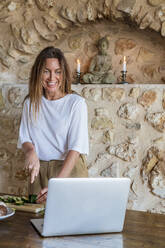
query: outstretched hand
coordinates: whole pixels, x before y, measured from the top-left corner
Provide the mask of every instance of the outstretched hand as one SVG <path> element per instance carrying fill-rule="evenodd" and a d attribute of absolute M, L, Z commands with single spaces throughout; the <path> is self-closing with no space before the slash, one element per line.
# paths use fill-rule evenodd
<path fill-rule="evenodd" d="M 25 169 L 28 170 L 28 171 L 31 176 L 30 177 L 31 180 L 30 180 L 32 184 L 34 182 L 36 177 L 38 176 L 40 168 L 40 163 L 36 153 L 34 150 L 30 150 L 32 151 L 27 152 L 25 156 Z"/>

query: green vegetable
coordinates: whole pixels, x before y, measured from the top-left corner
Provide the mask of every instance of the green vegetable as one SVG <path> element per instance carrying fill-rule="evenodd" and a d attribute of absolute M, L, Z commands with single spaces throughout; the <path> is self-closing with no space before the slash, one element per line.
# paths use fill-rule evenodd
<path fill-rule="evenodd" d="M 36 203 L 37 197 L 37 195 L 31 194 L 33 195 L 29 195 L 29 203 Z"/>
<path fill-rule="evenodd" d="M 3 195 L 4 196 L 0 196 L 0 201 L 7 203 L 12 203 L 16 205 L 24 205 L 24 203 L 34 203 L 32 204 L 36 203 L 37 197 L 37 195 L 29 195 L 29 197 L 22 196 L 22 197 L 15 196 Z"/>
<path fill-rule="evenodd" d="M 29 202 L 29 198 L 24 196 L 22 198 L 21 196 L 21 200 L 25 203 L 28 203 Z"/>
<path fill-rule="evenodd" d="M 22 201 L 17 201 L 13 204 L 18 205 L 24 205 L 24 202 Z"/>
<path fill-rule="evenodd" d="M 14 201 L 14 200 L 11 196 L 7 196 L 9 197 L 5 200 L 9 203 L 13 203 Z"/>

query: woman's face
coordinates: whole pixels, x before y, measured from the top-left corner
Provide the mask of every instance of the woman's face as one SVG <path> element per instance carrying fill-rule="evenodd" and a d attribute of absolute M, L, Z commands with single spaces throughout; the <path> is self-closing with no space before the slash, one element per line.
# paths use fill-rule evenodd
<path fill-rule="evenodd" d="M 61 93 L 60 87 L 62 83 L 62 73 L 60 65 L 58 59 L 54 58 L 47 58 L 46 61 L 45 65 L 43 69 L 42 79 L 42 83 L 45 90 L 45 94 L 47 98 L 54 96 L 60 93 Z"/>

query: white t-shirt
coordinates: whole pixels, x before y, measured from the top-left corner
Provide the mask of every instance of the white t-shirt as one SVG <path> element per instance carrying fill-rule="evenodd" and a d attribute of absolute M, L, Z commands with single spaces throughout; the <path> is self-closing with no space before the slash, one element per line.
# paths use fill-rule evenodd
<path fill-rule="evenodd" d="M 88 140 L 88 128 L 87 107 L 85 99 L 80 96 L 76 94 L 69 94 L 57 100 L 48 100 L 43 96 L 41 101 L 40 110 L 35 121 L 33 110 L 32 110 L 29 118 L 29 107 L 30 103 L 29 99 L 26 99 L 24 104 L 21 121 L 19 133 L 19 137 L 17 147 L 21 149 L 23 142 L 29 142 L 34 144 L 36 152 L 40 160 L 46 160 L 44 161 L 55 160 L 64 160 L 69 150 L 73 150 L 77 151 L 82 154 L 88 154 L 89 147 Z"/>

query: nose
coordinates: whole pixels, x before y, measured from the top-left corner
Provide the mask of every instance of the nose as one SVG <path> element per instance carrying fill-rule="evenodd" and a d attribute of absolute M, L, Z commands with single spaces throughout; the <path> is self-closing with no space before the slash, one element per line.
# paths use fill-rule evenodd
<path fill-rule="evenodd" d="M 50 72 L 50 76 L 49 77 L 50 81 L 54 81 L 55 78 L 56 80 L 56 73 L 54 72 Z"/>

